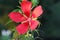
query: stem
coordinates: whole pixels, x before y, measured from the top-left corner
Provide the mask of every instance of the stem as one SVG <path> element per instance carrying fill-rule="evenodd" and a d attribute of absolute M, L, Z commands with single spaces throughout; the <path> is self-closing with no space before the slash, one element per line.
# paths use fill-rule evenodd
<path fill-rule="evenodd" d="M 12 22 L 10 19 L 5 25 L 6 25 Z"/>
<path fill-rule="evenodd" d="M 35 30 L 38 35 L 39 36 L 38 30 Z"/>

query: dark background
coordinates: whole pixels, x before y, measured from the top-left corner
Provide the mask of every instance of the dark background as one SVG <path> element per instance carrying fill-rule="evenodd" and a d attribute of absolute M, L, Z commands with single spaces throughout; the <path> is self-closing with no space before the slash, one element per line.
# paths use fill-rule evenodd
<path fill-rule="evenodd" d="M 39 30 L 40 36 L 39 34 L 40 39 L 39 38 L 36 40 L 40 40 L 41 39 L 42 40 L 41 38 L 43 38 L 43 40 L 59 40 L 58 39 L 60 40 L 60 0 L 40 0 L 40 4 L 43 6 L 44 12 L 41 18 L 39 19 L 41 22 L 42 23 L 40 29 L 39 27 L 40 32 Z"/>
<path fill-rule="evenodd" d="M 41 38 L 43 38 L 43 40 L 56 40 L 60 38 L 60 0 L 40 0 L 40 4 L 38 5 L 42 5 L 44 12 L 41 16 L 41 18 L 39 18 L 39 21 L 42 23 L 40 28 L 38 28 L 39 30 L 39 34 L 41 35 L 37 35 L 35 32 L 35 37 L 38 36 Z M 10 12 L 14 9 L 16 9 L 19 4 L 18 5 L 18 0 L 0 0 L 0 18 L 4 16 L 4 15 L 9 13 Z M 4 25 L 0 22 L 0 31 L 3 29 L 5 29 Z M 41 40 L 39 38 L 36 40 Z"/>

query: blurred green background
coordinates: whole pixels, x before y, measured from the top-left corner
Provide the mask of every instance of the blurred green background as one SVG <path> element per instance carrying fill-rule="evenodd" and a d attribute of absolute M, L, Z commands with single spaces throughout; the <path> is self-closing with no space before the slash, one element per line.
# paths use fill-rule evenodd
<path fill-rule="evenodd" d="M 55 38 L 60 38 L 60 0 L 40 0 L 40 2 L 39 5 L 42 5 L 44 11 L 44 13 L 41 15 L 41 17 L 39 18 L 39 21 L 41 21 L 42 24 L 41 24 L 41 27 L 39 28 L 39 33 L 40 34 L 39 37 L 42 37 L 42 38 L 51 38 L 52 37 L 52 38 L 55 37 Z M 11 28 L 14 28 L 12 26 L 15 26 L 15 23 L 13 22 L 13 24 L 11 23 L 9 25 L 5 25 L 7 21 L 9 21 L 8 14 L 10 12 L 15 9 L 19 7 L 17 7 L 19 4 L 18 0 L 0 0 L 0 40 L 8 40 L 10 37 L 8 37 L 6 36 L 7 38 L 5 38 L 5 36 L 4 36 L 3 37 L 1 36 L 1 32 L 2 30 L 7 30 Z M 36 32 L 34 36 L 38 36 L 38 35 L 36 35 Z M 7 28 L 9 28 L 7 29 Z"/>
<path fill-rule="evenodd" d="M 9 20 L 8 16 L 9 12 L 10 12 L 15 9 L 17 8 L 19 1 L 17 0 L 0 0 L 0 40 L 9 40 L 11 37 L 11 35 L 7 36 L 2 36 L 2 30 L 5 30 L 7 32 L 8 29 L 13 28 L 11 27 L 16 25 L 13 23 L 11 23 L 7 25 L 5 25 Z M 7 35 L 9 34 L 8 32 Z M 5 34 L 5 33 L 4 32 L 4 34 Z"/>

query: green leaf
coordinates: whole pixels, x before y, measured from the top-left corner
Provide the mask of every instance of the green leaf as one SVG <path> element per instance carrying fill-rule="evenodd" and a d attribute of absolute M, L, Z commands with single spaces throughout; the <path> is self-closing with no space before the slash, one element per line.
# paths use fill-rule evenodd
<path fill-rule="evenodd" d="M 26 34 L 22 35 L 20 35 L 20 40 L 34 40 L 34 36 L 31 34 L 27 32 Z"/>
<path fill-rule="evenodd" d="M 23 40 L 34 40 L 34 37 L 32 35 L 28 36 L 24 35 L 25 36 L 21 36 L 20 39 Z"/>
<path fill-rule="evenodd" d="M 13 34 L 13 39 L 15 39 L 19 38 L 20 35 L 19 35 L 17 31 L 16 30 Z"/>
<path fill-rule="evenodd" d="M 31 0 L 31 1 L 33 5 L 33 7 L 37 6 L 39 4 L 39 0 Z"/>

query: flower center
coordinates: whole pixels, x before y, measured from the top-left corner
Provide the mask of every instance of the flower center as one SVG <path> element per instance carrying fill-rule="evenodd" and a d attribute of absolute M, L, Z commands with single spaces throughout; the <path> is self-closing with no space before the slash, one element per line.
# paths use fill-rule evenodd
<path fill-rule="evenodd" d="M 27 22 L 28 21 L 29 22 L 33 19 L 31 18 L 27 18 L 27 20 L 22 22 L 23 23 Z"/>
<path fill-rule="evenodd" d="M 30 21 L 32 19 L 30 18 L 29 18 L 25 21 Z"/>

